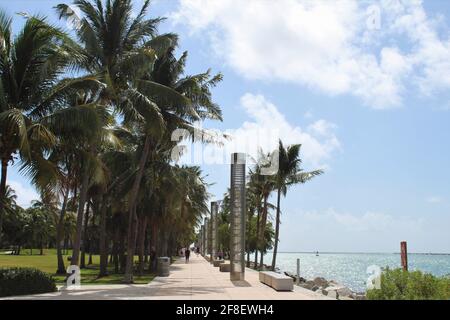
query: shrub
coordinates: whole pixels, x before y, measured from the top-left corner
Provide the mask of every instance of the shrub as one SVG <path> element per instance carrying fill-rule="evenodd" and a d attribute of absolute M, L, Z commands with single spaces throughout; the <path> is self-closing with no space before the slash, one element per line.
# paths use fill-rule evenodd
<path fill-rule="evenodd" d="M 368 290 L 367 297 L 370 300 L 439 300 L 450 299 L 450 278 L 446 277 L 438 277 L 419 271 L 404 271 L 401 269 L 386 269 L 381 276 L 381 289 L 376 289 Z"/>
<path fill-rule="evenodd" d="M 31 294 L 36 294 L 56 291 L 56 287 L 54 279 L 49 275 L 37 269 L 31 268 L 0 268 L 0 297 Z"/>

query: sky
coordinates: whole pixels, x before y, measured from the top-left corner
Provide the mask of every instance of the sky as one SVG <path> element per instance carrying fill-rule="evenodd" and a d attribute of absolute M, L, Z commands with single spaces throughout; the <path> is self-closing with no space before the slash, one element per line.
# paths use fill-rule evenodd
<path fill-rule="evenodd" d="M 159 32 L 177 32 L 181 37 L 179 53 L 188 50 L 187 74 L 202 73 L 211 67 L 212 73 L 221 72 L 225 78 L 213 92 L 215 101 L 222 107 L 224 122 L 203 122 L 203 127 L 226 132 L 230 137 L 221 149 L 206 146 L 202 151 L 203 159 L 194 164 L 201 165 L 211 187 L 212 201 L 221 199 L 229 184 L 229 153 L 246 152 L 253 156 L 257 146 L 269 151 L 280 137 L 285 144 L 302 143 L 301 152 L 304 170 L 325 169 L 325 174 L 304 185 L 292 187 L 282 202 L 280 251 L 399 252 L 399 242 L 406 239 L 410 252 L 450 252 L 450 27 L 450 4 L 447 0 L 315 1 L 291 0 L 154 0 L 148 16 L 167 16 Z M 0 8 L 15 16 L 14 30 L 18 30 L 24 19 L 16 12 L 39 13 L 48 16 L 51 21 L 69 29 L 71 25 L 58 21 L 52 7 L 63 0 L 0 0 Z M 19 195 L 19 204 L 26 206 L 37 194 L 26 178 L 13 169 L 7 181 Z"/>

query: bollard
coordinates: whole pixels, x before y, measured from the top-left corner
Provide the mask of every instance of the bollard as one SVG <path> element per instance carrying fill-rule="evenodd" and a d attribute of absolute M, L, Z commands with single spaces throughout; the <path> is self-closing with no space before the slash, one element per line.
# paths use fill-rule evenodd
<path fill-rule="evenodd" d="M 407 243 L 406 241 L 402 241 L 401 244 L 401 264 L 404 271 L 408 271 L 408 267 L 407 250 Z"/>

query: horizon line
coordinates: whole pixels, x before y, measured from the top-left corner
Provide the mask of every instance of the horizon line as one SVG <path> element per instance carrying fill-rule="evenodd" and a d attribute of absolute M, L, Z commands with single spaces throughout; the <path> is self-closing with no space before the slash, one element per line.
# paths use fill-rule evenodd
<path fill-rule="evenodd" d="M 400 254 L 400 252 L 363 252 L 357 251 L 359 252 L 346 251 L 295 251 L 280 251 L 277 253 L 308 253 L 315 254 L 318 252 L 320 255 L 320 253 L 325 254 Z M 450 255 L 450 252 L 408 252 L 408 254 L 433 255 Z M 269 251 L 266 253 L 273 253 L 273 251 Z"/>

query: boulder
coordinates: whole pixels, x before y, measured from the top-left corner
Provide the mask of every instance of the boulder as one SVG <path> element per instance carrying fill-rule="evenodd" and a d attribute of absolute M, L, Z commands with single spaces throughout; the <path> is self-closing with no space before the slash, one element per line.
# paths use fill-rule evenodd
<path fill-rule="evenodd" d="M 315 285 L 314 281 L 308 280 L 310 281 L 307 281 L 303 283 L 300 284 L 300 286 L 306 289 L 311 290 Z"/>
<path fill-rule="evenodd" d="M 327 294 L 327 296 L 334 299 L 338 299 L 339 295 L 338 295 L 337 291 L 333 290 L 332 291 L 328 291 Z"/>
<path fill-rule="evenodd" d="M 321 277 L 317 277 L 313 280 L 315 284 L 315 285 L 326 288 L 327 287 L 329 286 L 329 283 L 325 278 Z"/>
<path fill-rule="evenodd" d="M 320 291 L 321 287 L 315 285 L 311 290 L 314 291 Z"/>
<path fill-rule="evenodd" d="M 345 287 L 341 287 L 336 290 L 339 295 L 339 297 L 350 297 L 352 294 L 353 293 L 349 288 Z"/>
<path fill-rule="evenodd" d="M 366 300 L 366 295 L 364 294 L 356 294 L 354 299 L 357 300 Z"/>

